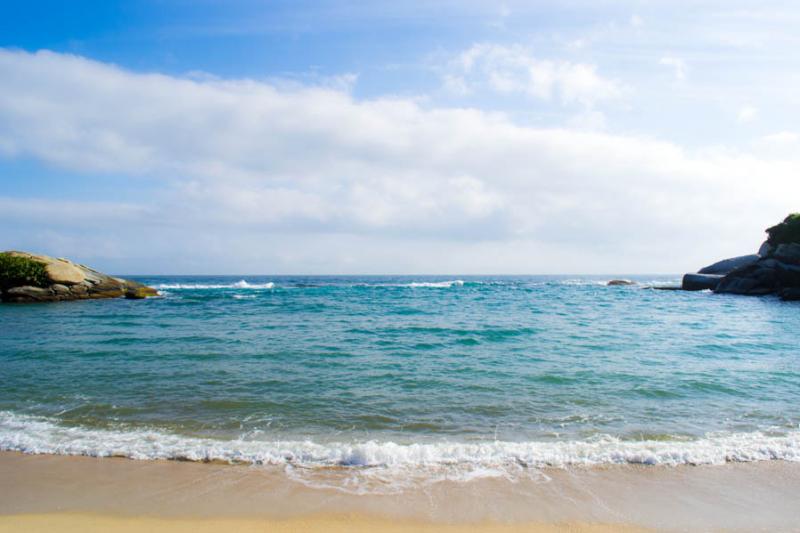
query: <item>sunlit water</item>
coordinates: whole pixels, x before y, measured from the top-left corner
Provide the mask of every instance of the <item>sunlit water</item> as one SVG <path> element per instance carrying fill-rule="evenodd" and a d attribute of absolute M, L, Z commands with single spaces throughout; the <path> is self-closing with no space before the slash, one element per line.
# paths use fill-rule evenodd
<path fill-rule="evenodd" d="M 668 278 L 641 278 L 638 287 L 605 287 L 605 278 L 531 277 L 173 277 L 139 278 L 161 290 L 164 297 L 142 301 L 113 300 L 31 305 L 0 305 L 0 449 L 34 452 L 224 461 L 282 465 L 293 473 L 338 467 L 387 480 L 529 475 L 536 467 L 610 463 L 685 464 L 777 459 L 800 460 L 800 305 L 771 299 L 648 290 L 642 285 L 675 282 Z"/>

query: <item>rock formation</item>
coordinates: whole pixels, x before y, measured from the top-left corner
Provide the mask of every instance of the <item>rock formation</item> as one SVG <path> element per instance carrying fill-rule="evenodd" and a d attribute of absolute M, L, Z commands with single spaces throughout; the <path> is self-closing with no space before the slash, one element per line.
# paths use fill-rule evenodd
<path fill-rule="evenodd" d="M 709 289 L 715 292 L 748 295 L 761 295 L 776 294 L 786 300 L 800 300 L 800 214 L 793 214 L 777 225 L 767 229 L 769 237 L 756 254 L 738 257 L 721 261 L 702 269 L 698 273 L 686 274 L 683 279 L 682 288 L 686 290 L 698 290 Z"/>
<path fill-rule="evenodd" d="M 66 259 L 16 251 L 0 252 L 0 299 L 4 302 L 47 302 L 83 299 L 116 298 L 122 297 L 136 299 L 159 295 L 157 290 L 134 281 L 109 276 L 83 265 L 74 263 Z"/>

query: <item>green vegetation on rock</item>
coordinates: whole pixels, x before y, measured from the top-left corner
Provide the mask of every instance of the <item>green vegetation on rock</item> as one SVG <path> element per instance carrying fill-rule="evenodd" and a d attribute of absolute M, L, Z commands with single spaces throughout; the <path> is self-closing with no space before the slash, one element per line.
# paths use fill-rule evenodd
<path fill-rule="evenodd" d="M 48 285 L 49 281 L 44 264 L 29 258 L 16 256 L 6 253 L 0 253 L 0 288 L 5 289 L 20 286 L 28 286 L 43 287 Z"/>
<path fill-rule="evenodd" d="M 800 213 L 793 213 L 786 217 L 783 222 L 771 227 L 766 230 L 769 236 L 767 241 L 772 245 L 777 245 L 789 243 L 800 243 Z"/>

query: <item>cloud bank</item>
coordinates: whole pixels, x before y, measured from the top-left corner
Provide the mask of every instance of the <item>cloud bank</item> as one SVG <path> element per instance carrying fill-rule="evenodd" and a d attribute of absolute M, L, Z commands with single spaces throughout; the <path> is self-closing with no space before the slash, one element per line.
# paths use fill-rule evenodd
<path fill-rule="evenodd" d="M 116 205 L 76 197 L 49 199 L 0 197 L 0 220 L 8 247 L 20 243 L 42 246 L 42 251 L 100 258 L 113 268 L 155 272 L 451 272 L 455 273 L 676 272 L 729 253 L 746 253 L 758 246 L 762 227 L 784 216 L 800 193 L 798 159 L 727 151 L 721 147 L 691 152 L 673 144 L 643 137 L 536 127 L 515 123 L 507 115 L 473 109 L 441 108 L 402 98 L 355 99 L 345 88 L 272 84 L 255 80 L 202 79 L 134 72 L 85 58 L 45 51 L 34 53 L 0 50 L 0 157 L 33 159 L 75 175 L 123 177 L 132 191 L 146 181 L 147 194 Z M 616 96 L 616 86 L 586 66 L 551 64 L 523 90 L 581 105 Z M 469 70 L 496 51 L 476 50 Z M 144 251 L 123 245 L 132 240 L 148 243 Z"/>

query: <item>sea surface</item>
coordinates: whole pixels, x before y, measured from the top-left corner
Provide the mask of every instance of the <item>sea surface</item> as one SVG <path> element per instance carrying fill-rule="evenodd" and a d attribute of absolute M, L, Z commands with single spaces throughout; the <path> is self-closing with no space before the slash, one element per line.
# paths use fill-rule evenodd
<path fill-rule="evenodd" d="M 289 476 L 312 485 L 321 479 L 347 491 L 381 490 L 446 479 L 467 481 L 479 477 L 536 477 L 543 467 L 588 467 L 605 464 L 682 465 L 771 460 L 800 461 L 800 304 L 765 298 L 651 290 L 646 286 L 676 284 L 675 277 L 640 277 L 636 286 L 607 287 L 608 277 L 290 277 L 284 276 L 178 277 L 136 277 L 160 290 L 163 296 L 142 301 L 116 300 L 0 306 L 0 449 L 26 452 L 245 463 L 283 468 Z"/>

